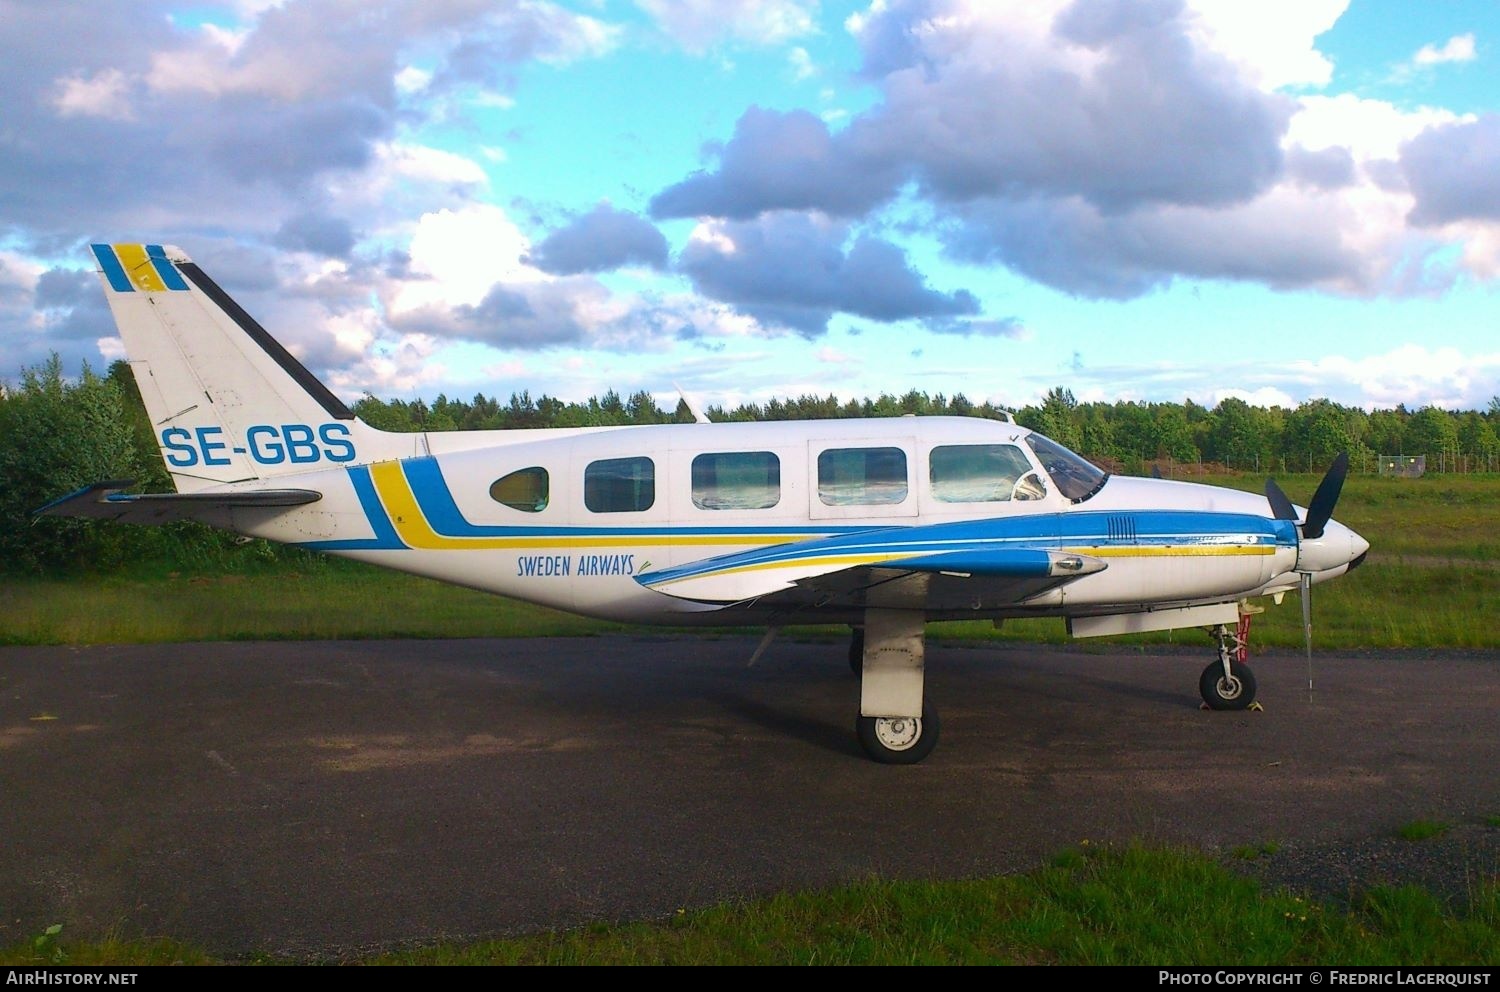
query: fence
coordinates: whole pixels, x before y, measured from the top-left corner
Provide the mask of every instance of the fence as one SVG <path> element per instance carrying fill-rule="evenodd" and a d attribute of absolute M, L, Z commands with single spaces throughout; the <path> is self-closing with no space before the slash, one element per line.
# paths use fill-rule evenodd
<path fill-rule="evenodd" d="M 1426 468 L 1426 456 L 1409 456 L 1398 454 L 1393 455 L 1383 454 L 1377 457 L 1377 471 L 1380 476 L 1386 476 L 1412 478 L 1418 478 L 1425 474 Z"/>

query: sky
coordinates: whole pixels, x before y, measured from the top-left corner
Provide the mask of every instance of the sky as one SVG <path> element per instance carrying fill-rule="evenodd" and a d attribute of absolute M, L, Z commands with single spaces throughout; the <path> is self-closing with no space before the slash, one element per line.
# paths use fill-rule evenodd
<path fill-rule="evenodd" d="M 548 394 L 568 400 L 648 390 L 669 410 L 681 390 L 705 407 L 829 393 L 844 399 L 918 390 L 1019 408 L 1061 385 L 1081 399 L 1294 405 L 1317 397 L 1366 408 L 1484 409 L 1500 392 L 1500 8 L 1491 0 L 1415 4 L 1393 0 L 762 0 L 139 0 L 0 0 L 0 382 L 58 353 L 69 373 L 123 357 L 86 245 L 96 241 L 176 244 L 344 398 Z"/>

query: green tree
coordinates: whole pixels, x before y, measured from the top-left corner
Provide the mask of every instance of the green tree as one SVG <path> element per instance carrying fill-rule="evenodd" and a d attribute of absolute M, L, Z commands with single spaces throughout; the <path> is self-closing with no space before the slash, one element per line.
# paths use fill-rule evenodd
<path fill-rule="evenodd" d="M 1434 406 L 1428 406 L 1412 415 L 1408 422 L 1405 437 L 1405 454 L 1426 455 L 1429 471 L 1437 470 L 1446 459 L 1450 459 L 1458 452 L 1458 431 L 1454 419 L 1448 412 Z"/>
<path fill-rule="evenodd" d="M 367 393 L 353 404 L 352 410 L 359 419 L 370 426 L 383 431 L 400 432 L 411 432 L 419 429 L 409 416 L 409 412 L 405 404 L 387 403 Z"/>
<path fill-rule="evenodd" d="M 658 407 L 653 396 L 645 390 L 641 390 L 631 395 L 626 405 L 626 413 L 628 422 L 632 424 L 658 424 L 667 422 L 668 418 Z"/>
<path fill-rule="evenodd" d="M 1155 417 L 1151 409 L 1145 405 L 1135 402 L 1121 402 L 1116 404 L 1114 412 L 1114 438 L 1122 456 L 1126 461 L 1138 464 L 1144 460 L 1155 458 L 1157 454 L 1157 439 Z"/>
<path fill-rule="evenodd" d="M 1403 451 L 1408 416 L 1403 407 L 1392 410 L 1378 410 L 1371 413 L 1368 419 L 1367 443 L 1375 453 L 1393 455 L 1405 453 Z"/>
<path fill-rule="evenodd" d="M 1237 469 L 1269 468 L 1274 439 L 1274 432 L 1270 417 L 1264 409 L 1252 406 L 1242 399 L 1230 396 L 1222 400 L 1209 417 L 1209 426 L 1204 439 L 1204 457 Z"/>
<path fill-rule="evenodd" d="M 1458 439 L 1461 453 L 1474 460 L 1474 467 L 1486 471 L 1496 458 L 1500 458 L 1500 439 L 1491 423 L 1477 412 L 1470 411 L 1462 415 L 1458 428 Z"/>
<path fill-rule="evenodd" d="M 68 518 L 33 518 L 32 511 L 79 488 L 105 480 L 134 480 L 143 473 L 135 442 L 135 430 L 119 382 L 98 376 L 85 364 L 76 383 L 63 380 L 60 358 L 54 353 L 46 363 L 23 371 L 19 387 L 0 398 L 0 565 L 9 570 L 31 572 L 53 569 L 112 567 L 137 555 L 145 542 L 143 530 Z"/>
<path fill-rule="evenodd" d="M 1153 417 L 1156 446 L 1155 457 L 1171 459 L 1178 462 L 1193 462 L 1199 458 L 1199 452 L 1194 443 L 1193 431 L 1188 419 L 1186 406 L 1164 404 L 1155 404 Z"/>
<path fill-rule="evenodd" d="M 1360 435 L 1363 425 L 1363 416 L 1352 416 L 1357 413 L 1327 399 L 1315 399 L 1303 403 L 1288 416 L 1283 453 L 1293 470 L 1314 471 L 1329 464 L 1339 452 L 1348 452 L 1354 466 L 1361 465 L 1367 452 Z"/>
<path fill-rule="evenodd" d="M 1016 419 L 1021 425 L 1037 431 L 1073 450 L 1081 449 L 1083 440 L 1081 418 L 1077 415 L 1078 405 L 1072 392 L 1061 386 L 1050 389 L 1040 405 L 1023 407 Z"/>

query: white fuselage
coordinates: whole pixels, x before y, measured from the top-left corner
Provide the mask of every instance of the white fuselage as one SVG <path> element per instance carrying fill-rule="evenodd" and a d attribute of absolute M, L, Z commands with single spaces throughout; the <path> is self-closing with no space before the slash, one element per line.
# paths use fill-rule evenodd
<path fill-rule="evenodd" d="M 860 531 L 973 521 L 1026 524 L 1031 543 L 1103 557 L 1109 567 L 1006 609 L 941 610 L 931 616 L 1115 613 L 1161 605 L 1230 600 L 1295 587 L 1296 539 L 1245 536 L 1246 517 L 1267 518 L 1265 498 L 1224 488 L 1114 476 L 1082 500 L 1070 499 L 1025 441 L 1029 431 L 1013 424 L 978 419 L 905 417 L 888 419 L 644 426 L 601 430 L 380 435 L 416 456 L 353 463 L 274 478 L 276 487 L 302 487 L 322 493 L 321 501 L 287 511 L 237 510 L 228 525 L 242 532 L 362 560 L 564 610 L 606 618 L 655 623 L 748 623 L 755 610 L 723 610 L 724 603 L 670 595 L 642 585 L 640 578 L 717 556 Z M 1016 479 L 1030 474 L 1038 485 L 983 490 L 942 476 L 950 462 L 969 451 L 1003 452 Z M 1356 551 L 1314 574 L 1317 580 L 1344 571 Z M 864 473 L 852 488 L 839 489 L 849 465 Z M 1352 533 L 1330 522 L 1329 538 Z"/>

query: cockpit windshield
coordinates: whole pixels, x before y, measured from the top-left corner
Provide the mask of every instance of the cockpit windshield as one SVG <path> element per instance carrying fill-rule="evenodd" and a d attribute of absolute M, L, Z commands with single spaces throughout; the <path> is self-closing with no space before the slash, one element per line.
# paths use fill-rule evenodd
<path fill-rule="evenodd" d="M 1108 477 L 1107 473 L 1065 447 L 1039 433 L 1031 433 L 1024 438 L 1059 491 L 1075 503 L 1082 502 L 1098 492 Z"/>

